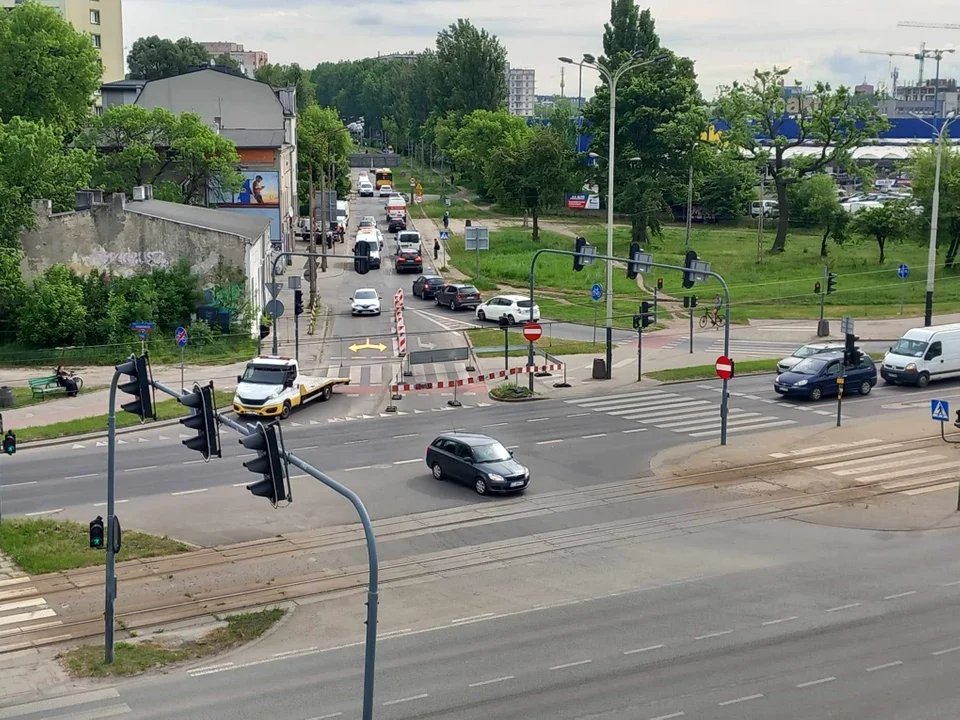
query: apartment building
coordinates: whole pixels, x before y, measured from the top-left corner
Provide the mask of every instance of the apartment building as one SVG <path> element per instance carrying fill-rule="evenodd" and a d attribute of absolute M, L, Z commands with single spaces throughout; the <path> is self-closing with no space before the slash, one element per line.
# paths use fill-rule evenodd
<path fill-rule="evenodd" d="M 123 47 L 122 0 L 38 0 L 43 4 L 54 8 L 70 22 L 76 30 L 89 34 L 94 45 L 99 51 L 103 66 L 102 82 L 111 82 L 125 78 L 125 59 Z M 25 0 L 0 0 L 0 7 L 12 8 L 20 4 Z"/>
<path fill-rule="evenodd" d="M 535 85 L 535 70 L 531 69 L 513 68 L 507 66 L 507 105 L 509 113 L 515 115 L 523 117 L 533 117 L 535 113 L 536 98 Z"/>
<path fill-rule="evenodd" d="M 243 44 L 218 41 L 214 42 L 204 42 L 200 43 L 210 54 L 214 58 L 223 54 L 227 54 L 240 64 L 242 72 L 246 75 L 252 77 L 256 70 L 269 63 L 267 52 L 253 50 L 249 51 L 245 50 Z"/>

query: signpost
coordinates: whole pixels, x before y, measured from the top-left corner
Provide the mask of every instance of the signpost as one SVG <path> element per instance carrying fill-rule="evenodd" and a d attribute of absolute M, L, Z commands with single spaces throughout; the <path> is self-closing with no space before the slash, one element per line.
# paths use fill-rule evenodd
<path fill-rule="evenodd" d="M 539 323 L 531 322 L 523 326 L 523 337 L 529 342 L 535 342 L 541 338 L 543 334 L 543 328 Z"/>
<path fill-rule="evenodd" d="M 155 327 L 155 323 L 151 322 L 133 322 L 130 326 L 133 331 L 136 332 L 141 341 L 141 355 L 145 350 L 145 343 L 148 335 L 154 331 Z"/>
<path fill-rule="evenodd" d="M 415 195 L 414 200 L 416 204 L 421 204 L 423 201 L 423 196 L 422 194 L 419 194 Z"/>
<path fill-rule="evenodd" d="M 945 433 L 944 423 L 949 422 L 950 416 L 950 410 L 948 401 L 937 399 L 930 399 L 931 419 L 940 423 L 942 440 L 947 443 L 956 444 L 956 440 L 951 441 L 946 438 Z M 960 487 L 958 487 L 957 511 L 960 512 Z M 958 420 L 953 424 L 960 429 L 960 412 L 958 412 Z"/>
<path fill-rule="evenodd" d="M 900 264 L 897 270 L 897 274 L 901 281 L 905 281 L 908 277 L 910 272 L 909 266 L 905 264 Z M 900 314 L 903 315 L 904 304 L 905 282 L 901 282 L 900 305 Z"/>
<path fill-rule="evenodd" d="M 733 359 L 726 356 L 720 356 L 716 361 L 715 366 L 716 372 L 718 377 L 723 380 L 729 380 L 734 376 L 735 366 Z"/>
<path fill-rule="evenodd" d="M 444 201 L 444 203 L 446 207 L 450 207 L 451 205 L 451 200 L 448 198 L 447 197 Z"/>
<path fill-rule="evenodd" d="M 476 254 L 476 273 L 475 278 L 480 278 L 480 250 L 489 250 L 489 229 L 481 226 L 465 227 L 464 237 L 465 251 L 475 250 Z"/>
<path fill-rule="evenodd" d="M 445 242 L 449 240 L 449 232 L 446 230 L 442 230 L 439 234 L 439 239 L 444 242 Z"/>
<path fill-rule="evenodd" d="M 597 332 L 597 317 L 599 302 L 603 296 L 603 286 L 599 283 L 595 283 L 591 289 L 591 297 L 594 302 L 594 324 L 593 343 L 596 344 L 597 340 L 596 334 Z"/>
<path fill-rule="evenodd" d="M 184 356 L 185 348 L 188 342 L 188 335 L 186 329 L 182 327 L 178 327 L 175 332 L 175 338 L 177 346 L 180 348 L 180 359 L 181 381 L 181 393 L 184 393 Z"/>

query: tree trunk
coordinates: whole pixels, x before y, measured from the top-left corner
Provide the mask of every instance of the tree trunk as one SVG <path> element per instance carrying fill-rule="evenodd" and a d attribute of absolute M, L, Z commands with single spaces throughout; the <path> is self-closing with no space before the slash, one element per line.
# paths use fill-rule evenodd
<path fill-rule="evenodd" d="M 960 248 L 960 236 L 952 238 L 945 257 L 944 268 L 947 269 L 952 269 L 955 265 L 957 253 Z"/>
<path fill-rule="evenodd" d="M 885 259 L 885 245 L 886 237 L 878 237 L 877 240 L 879 246 L 880 252 L 879 260 L 880 264 L 883 264 Z"/>
<path fill-rule="evenodd" d="M 649 241 L 649 237 L 647 232 L 645 218 L 639 214 L 635 214 L 631 216 L 631 241 L 639 243 L 645 249 Z"/>
<path fill-rule="evenodd" d="M 539 242 L 539 215 L 538 210 L 535 206 L 531 211 L 532 219 L 532 240 L 535 242 Z"/>
<path fill-rule="evenodd" d="M 821 243 L 820 256 L 824 258 L 828 257 L 827 243 L 831 230 L 830 224 L 827 224 L 824 230 Z"/>
<path fill-rule="evenodd" d="M 788 229 L 788 212 L 787 189 L 786 184 L 778 179 L 776 183 L 777 196 L 779 208 L 779 215 L 777 233 L 775 240 L 771 249 L 772 254 L 785 251 L 786 238 Z M 760 211 L 763 212 L 763 207 Z"/>

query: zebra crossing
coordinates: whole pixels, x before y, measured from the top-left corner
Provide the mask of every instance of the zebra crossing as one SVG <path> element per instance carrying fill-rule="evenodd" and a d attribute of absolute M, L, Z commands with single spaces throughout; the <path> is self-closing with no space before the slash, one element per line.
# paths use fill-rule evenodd
<path fill-rule="evenodd" d="M 601 399 L 585 400 L 566 400 L 565 403 L 588 410 L 641 423 L 698 439 L 707 439 L 721 436 L 721 422 L 718 400 L 688 397 L 676 393 L 658 390 L 641 391 L 605 396 Z M 795 424 L 796 421 L 731 406 L 728 410 L 727 434 L 765 430 Z"/>
<path fill-rule="evenodd" d="M 120 693 L 114 688 L 103 688 L 73 694 L 56 696 L 12 706 L 6 706 L 0 709 L 0 718 L 16 718 L 28 716 L 39 717 L 48 720 L 97 720 L 132 713 L 132 707 L 120 701 Z M 64 710 L 68 714 L 61 714 Z"/>
<path fill-rule="evenodd" d="M 755 357 L 764 358 L 768 357 L 780 359 L 792 354 L 800 346 L 794 342 L 782 342 L 755 340 L 744 340 L 730 339 L 729 353 L 735 357 Z M 724 344 L 722 339 L 717 339 L 707 351 L 721 354 L 724 350 Z"/>
<path fill-rule="evenodd" d="M 398 374 L 407 368 L 402 359 L 398 358 L 393 362 L 340 365 L 334 364 L 318 367 L 313 373 L 319 377 L 349 378 L 350 382 L 347 391 L 353 387 L 377 387 L 398 382 Z M 414 375 L 399 378 L 400 382 L 414 383 L 446 381 L 466 378 L 471 374 L 467 370 L 468 362 L 456 362 L 434 363 L 410 366 Z"/>
<path fill-rule="evenodd" d="M 16 636 L 26 631 L 48 628 L 62 625 L 62 621 L 56 619 L 57 615 L 44 598 L 39 596 L 36 588 L 32 585 L 29 577 L 6 569 L 0 582 L 0 653 L 18 649 L 21 645 Z M 12 564 L 6 556 L 0 555 L 0 561 L 5 567 Z"/>
<path fill-rule="evenodd" d="M 789 460 L 792 464 L 832 475 L 842 480 L 852 480 L 859 485 L 878 484 L 882 489 L 909 496 L 913 496 L 958 488 L 956 464 L 948 455 L 936 453 L 930 448 L 912 448 L 910 443 L 894 443 L 874 438 L 859 441 L 798 449 L 785 453 L 771 453 L 770 457 L 783 460 Z"/>

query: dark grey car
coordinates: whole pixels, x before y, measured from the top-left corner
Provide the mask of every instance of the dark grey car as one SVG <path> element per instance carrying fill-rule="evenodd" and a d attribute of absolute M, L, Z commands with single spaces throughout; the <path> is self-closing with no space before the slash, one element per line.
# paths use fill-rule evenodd
<path fill-rule="evenodd" d="M 449 479 L 472 486 L 478 494 L 522 492 L 529 486 L 530 470 L 515 460 L 512 452 L 507 450 L 499 441 L 486 435 L 467 433 L 446 433 L 437 437 L 427 448 L 426 463 L 436 480 Z"/>
<path fill-rule="evenodd" d="M 482 301 L 481 296 L 477 288 L 472 285 L 462 284 L 448 284 L 435 294 L 435 302 L 437 306 L 443 306 L 448 307 L 452 310 L 461 310 L 465 308 L 475 309 Z"/>

